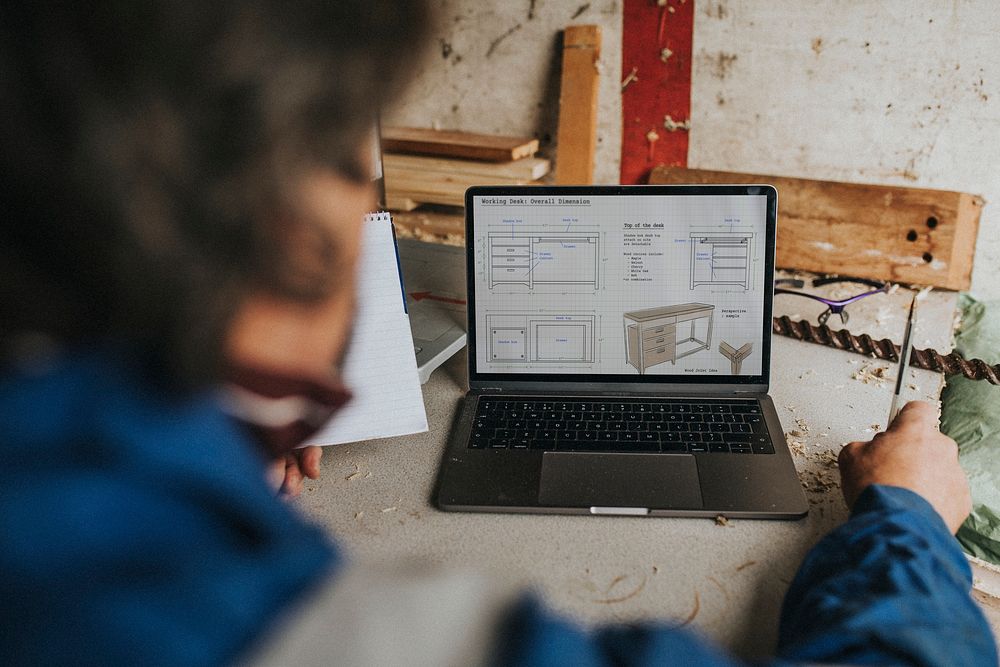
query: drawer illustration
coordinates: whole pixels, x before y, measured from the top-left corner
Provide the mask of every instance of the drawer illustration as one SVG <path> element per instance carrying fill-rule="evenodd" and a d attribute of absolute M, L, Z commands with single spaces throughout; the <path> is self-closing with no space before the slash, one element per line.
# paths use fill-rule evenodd
<path fill-rule="evenodd" d="M 644 339 L 648 339 L 668 336 L 672 337 L 675 331 L 675 326 L 672 324 L 663 324 L 661 325 L 655 326 L 643 329 L 642 336 Z"/>
<path fill-rule="evenodd" d="M 490 328 L 490 349 L 491 359 L 497 361 L 524 361 L 526 357 L 526 330 L 522 328 Z"/>
<path fill-rule="evenodd" d="M 644 352 L 644 361 L 647 366 L 651 366 L 668 361 L 672 361 L 675 353 L 675 347 L 672 341 L 669 345 L 648 349 L 650 350 Z"/>
<path fill-rule="evenodd" d="M 490 232 L 487 241 L 489 285 L 491 289 L 499 285 L 522 285 L 531 290 L 544 285 L 565 286 L 579 286 L 585 289 L 597 289 L 599 285 L 599 256 L 600 238 L 596 232 L 577 233 L 565 232 L 553 232 L 544 234 L 523 232 Z"/>

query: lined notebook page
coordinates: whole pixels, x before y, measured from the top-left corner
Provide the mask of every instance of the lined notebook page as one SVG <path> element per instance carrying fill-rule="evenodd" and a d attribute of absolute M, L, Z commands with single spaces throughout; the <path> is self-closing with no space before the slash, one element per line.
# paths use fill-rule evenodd
<path fill-rule="evenodd" d="M 312 438 L 309 444 L 331 445 L 428 431 L 428 427 L 416 363 L 409 320 L 404 309 L 403 293 L 391 220 L 388 212 L 368 215 L 364 224 L 362 253 L 359 262 L 357 310 L 351 344 L 345 364 L 343 378 L 354 397 L 331 421 Z"/>

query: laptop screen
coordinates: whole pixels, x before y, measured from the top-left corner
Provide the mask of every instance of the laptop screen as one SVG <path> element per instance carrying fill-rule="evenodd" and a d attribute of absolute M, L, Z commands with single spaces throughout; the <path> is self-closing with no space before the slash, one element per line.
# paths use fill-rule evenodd
<path fill-rule="evenodd" d="M 470 339 L 474 373 L 489 376 L 522 374 L 571 379 L 685 381 L 730 383 L 760 381 L 768 362 L 774 238 L 774 189 L 764 186 L 636 187 L 590 188 L 474 188 L 467 197 L 470 258 L 470 307 L 475 314 Z"/>

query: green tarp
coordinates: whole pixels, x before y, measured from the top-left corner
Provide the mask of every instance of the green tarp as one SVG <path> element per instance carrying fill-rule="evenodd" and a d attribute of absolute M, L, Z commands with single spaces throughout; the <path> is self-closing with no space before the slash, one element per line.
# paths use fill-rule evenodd
<path fill-rule="evenodd" d="M 1000 388 L 983 381 L 973 381 L 960 376 L 950 376 L 942 396 L 942 431 L 957 441 L 960 449 L 960 461 L 969 478 L 973 502 L 972 514 L 959 530 L 957 537 L 964 548 L 973 555 L 1000 565 Z M 963 294 L 959 303 L 963 313 L 961 327 L 956 337 L 956 350 L 966 358 L 979 358 L 991 364 L 1000 363 L 1000 301 L 984 302 Z"/>

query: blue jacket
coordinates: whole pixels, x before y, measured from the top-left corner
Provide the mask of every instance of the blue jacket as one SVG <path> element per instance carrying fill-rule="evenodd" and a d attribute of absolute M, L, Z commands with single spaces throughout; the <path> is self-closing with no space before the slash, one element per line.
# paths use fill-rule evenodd
<path fill-rule="evenodd" d="M 166 400 L 124 364 L 96 355 L 64 360 L 41 373 L 8 372 L 0 380 L 0 664 L 219 664 L 234 660 L 286 609 L 339 566 L 337 550 L 319 530 L 307 524 L 269 490 L 255 449 L 207 394 L 182 401 Z M 851 520 L 830 534 L 810 553 L 788 592 L 782 615 L 778 654 L 781 661 L 869 664 L 996 665 L 996 648 L 985 620 L 969 596 L 972 575 L 957 544 L 935 511 L 917 495 L 899 488 L 872 487 L 857 502 Z M 506 614 L 493 659 L 499 665 L 732 664 L 736 661 L 687 632 L 651 625 L 607 628 L 587 633 L 526 597 Z"/>

